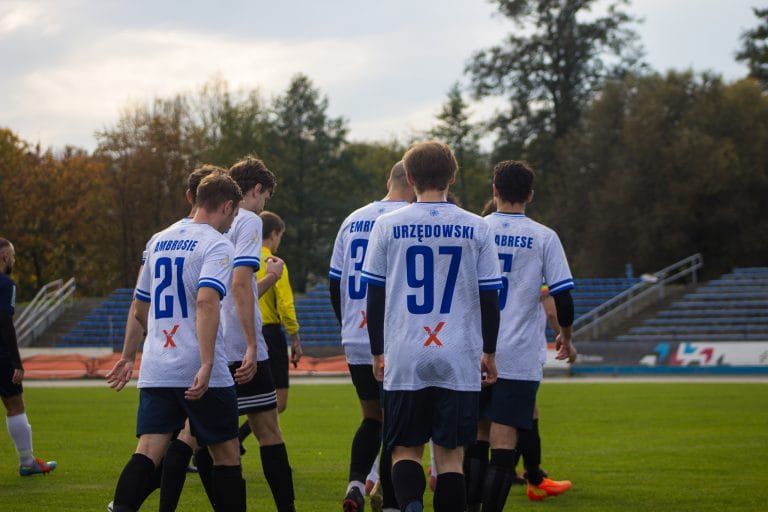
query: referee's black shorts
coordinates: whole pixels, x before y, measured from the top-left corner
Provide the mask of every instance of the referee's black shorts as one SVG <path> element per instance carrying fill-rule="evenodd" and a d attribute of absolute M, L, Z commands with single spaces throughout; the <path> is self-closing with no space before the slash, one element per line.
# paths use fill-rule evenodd
<path fill-rule="evenodd" d="M 289 387 L 289 364 L 287 348 L 287 340 L 280 324 L 266 324 L 262 326 L 262 333 L 265 339 L 269 354 L 269 360 L 274 384 L 276 389 L 284 389 Z"/>

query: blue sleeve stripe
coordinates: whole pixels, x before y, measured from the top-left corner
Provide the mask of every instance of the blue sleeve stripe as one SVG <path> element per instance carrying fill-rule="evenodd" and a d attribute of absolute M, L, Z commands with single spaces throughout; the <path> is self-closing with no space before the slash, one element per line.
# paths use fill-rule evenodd
<path fill-rule="evenodd" d="M 502 284 L 499 282 L 500 283 L 490 284 L 481 284 L 478 288 L 482 291 L 494 290 L 498 290 L 503 288 Z"/>
<path fill-rule="evenodd" d="M 381 287 L 385 287 L 385 280 L 381 280 L 370 277 L 366 275 L 363 275 L 361 279 L 362 282 L 373 285 Z"/>
<path fill-rule="evenodd" d="M 260 267 L 260 258 L 250 257 L 238 257 L 234 259 L 233 267 L 244 266 L 250 266 L 259 269 Z"/>
<path fill-rule="evenodd" d="M 339 273 L 338 275 L 334 273 L 331 270 L 328 275 L 329 279 L 333 279 L 334 280 L 339 281 L 341 280 L 341 276 Z"/>
<path fill-rule="evenodd" d="M 483 279 L 479 279 L 479 283 L 492 283 L 496 282 L 501 283 L 502 281 L 503 280 L 499 277 L 500 278 Z"/>
<path fill-rule="evenodd" d="M 342 273 L 342 271 L 333 267 L 330 267 L 329 274 L 329 276 L 334 275 L 341 277 Z"/>
<path fill-rule="evenodd" d="M 549 286 L 549 293 L 552 294 L 574 288 L 574 283 L 573 279 L 567 279 L 554 284 Z"/>
<path fill-rule="evenodd" d="M 214 278 L 201 278 L 198 283 L 198 289 L 204 287 L 209 287 L 217 290 L 222 297 L 226 296 L 226 289 L 222 283 L 218 280 Z"/>
<path fill-rule="evenodd" d="M 146 302 L 150 302 L 151 300 L 151 296 L 148 292 L 141 290 L 137 288 L 135 292 L 135 298 Z"/>
<path fill-rule="evenodd" d="M 386 276 L 379 275 L 369 272 L 365 271 L 361 271 L 362 275 L 365 277 L 382 280 L 382 281 L 386 280 Z"/>

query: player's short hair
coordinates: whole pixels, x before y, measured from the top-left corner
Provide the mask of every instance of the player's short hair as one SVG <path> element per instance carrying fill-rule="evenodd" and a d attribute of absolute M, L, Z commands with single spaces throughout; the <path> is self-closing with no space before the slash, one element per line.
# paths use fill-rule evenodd
<path fill-rule="evenodd" d="M 404 164 L 402 159 L 394 164 L 390 171 L 389 180 L 393 187 L 399 189 L 409 188 L 406 177 L 406 173 Z"/>
<path fill-rule="evenodd" d="M 232 200 L 236 207 L 243 198 L 242 192 L 236 181 L 226 174 L 211 173 L 202 180 L 197 188 L 197 195 L 196 206 L 210 212 L 215 210 L 228 201 Z"/>
<path fill-rule="evenodd" d="M 445 190 L 458 169 L 458 163 L 451 149 L 445 144 L 435 141 L 428 141 L 413 145 L 408 149 L 403 158 L 403 162 L 407 173 L 417 192 L 423 192 L 427 190 Z"/>
<path fill-rule="evenodd" d="M 277 183 L 276 176 L 266 166 L 263 161 L 250 154 L 233 165 L 229 170 L 229 174 L 237 183 L 240 187 L 243 193 L 247 193 L 259 183 L 263 191 L 269 191 L 273 193 Z"/>
<path fill-rule="evenodd" d="M 0 252 L 1 252 L 10 247 L 12 247 L 12 245 L 10 241 L 4 238 L 0 237 Z"/>
<path fill-rule="evenodd" d="M 190 173 L 187 179 L 187 189 L 190 190 L 192 202 L 196 202 L 197 196 L 197 189 L 201 181 L 207 176 L 213 173 L 224 174 L 228 171 L 227 170 L 215 165 L 209 164 L 203 164 Z"/>
<path fill-rule="evenodd" d="M 282 233 L 286 230 L 286 225 L 280 216 L 270 211 L 262 211 L 259 215 L 262 221 L 262 238 L 267 239 L 275 232 Z"/>
<path fill-rule="evenodd" d="M 494 168 L 494 173 L 493 182 L 500 197 L 505 201 L 512 203 L 524 203 L 532 190 L 535 175 L 533 171 L 526 162 L 511 160 L 498 162 Z"/>

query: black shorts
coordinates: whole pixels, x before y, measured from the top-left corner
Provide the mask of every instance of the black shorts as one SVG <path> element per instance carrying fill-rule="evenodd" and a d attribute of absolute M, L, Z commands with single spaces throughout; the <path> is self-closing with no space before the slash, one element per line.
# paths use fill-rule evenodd
<path fill-rule="evenodd" d="M 136 435 L 174 433 L 182 429 L 188 417 L 192 433 L 202 445 L 211 445 L 238 438 L 238 420 L 236 396 L 234 386 L 223 388 L 209 388 L 200 400 L 188 400 L 184 398 L 185 388 L 141 388 L 137 418 Z"/>
<path fill-rule="evenodd" d="M 266 324 L 262 326 L 262 331 L 269 353 L 269 360 L 274 384 L 276 389 L 284 389 L 289 387 L 289 364 L 286 338 L 280 324 Z"/>
<path fill-rule="evenodd" d="M 353 384 L 360 400 L 381 400 L 382 392 L 382 383 L 378 382 L 374 377 L 372 369 L 372 365 L 348 365 Z"/>
<path fill-rule="evenodd" d="M 0 357 L 0 396 L 5 397 L 11 397 L 23 394 L 23 386 L 20 384 L 13 384 L 12 379 L 15 369 L 13 368 L 10 358 Z"/>
<path fill-rule="evenodd" d="M 265 360 L 257 362 L 257 372 L 251 381 L 243 385 L 235 384 L 237 399 L 238 411 L 240 415 L 246 414 L 252 412 L 259 412 L 277 408 L 277 403 L 276 394 L 269 361 Z M 242 362 L 237 362 L 229 365 L 230 371 L 234 379 L 234 373 L 240 366 Z"/>
<path fill-rule="evenodd" d="M 481 393 L 480 410 L 481 417 L 486 418 L 496 423 L 527 430 L 532 428 L 533 415 L 536 402 L 536 396 L 539 385 L 539 381 L 512 380 L 499 378 L 494 385 L 483 388 Z"/>
<path fill-rule="evenodd" d="M 384 420 L 384 443 L 386 448 L 391 449 L 395 446 L 420 446 L 426 444 L 431 438 L 435 444 L 450 449 L 471 444 L 476 441 L 480 392 L 458 391 L 435 387 L 429 387 L 420 390 L 412 391 L 384 391 L 383 396 Z"/>

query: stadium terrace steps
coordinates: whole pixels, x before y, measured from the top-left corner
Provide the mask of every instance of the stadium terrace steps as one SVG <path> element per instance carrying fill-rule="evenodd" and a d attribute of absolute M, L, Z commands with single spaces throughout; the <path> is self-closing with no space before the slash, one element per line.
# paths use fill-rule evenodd
<path fill-rule="evenodd" d="M 615 341 L 764 341 L 768 340 L 768 267 L 754 267 L 750 268 L 737 268 L 733 271 L 701 285 L 692 292 L 688 293 L 665 309 L 661 310 L 652 318 L 645 319 L 642 324 L 631 327 L 627 333 L 617 336 Z"/>

